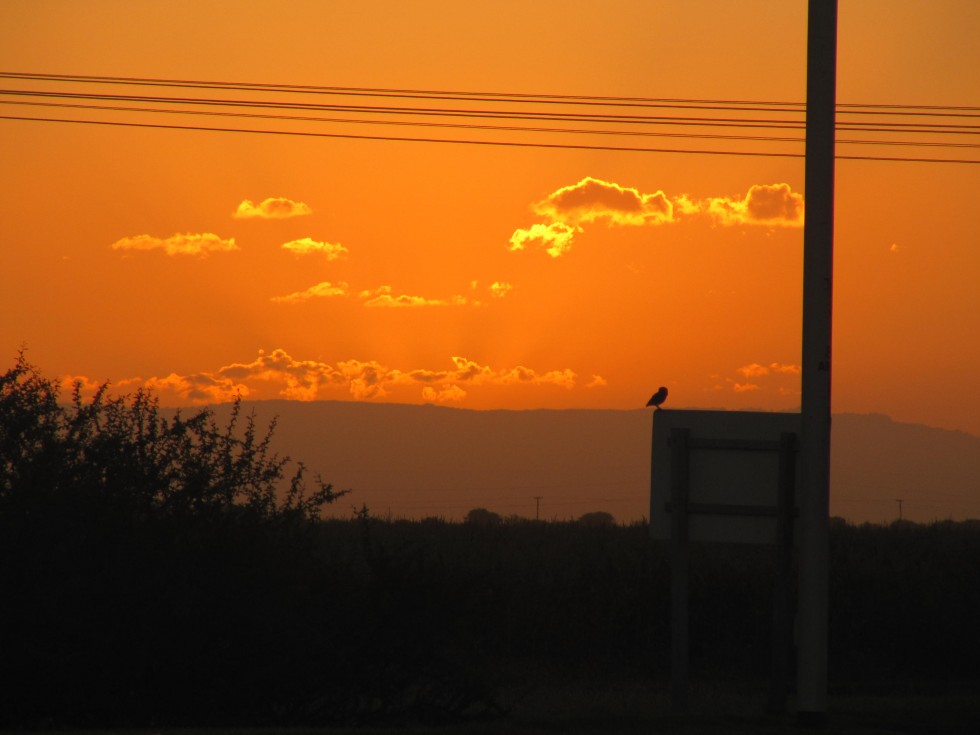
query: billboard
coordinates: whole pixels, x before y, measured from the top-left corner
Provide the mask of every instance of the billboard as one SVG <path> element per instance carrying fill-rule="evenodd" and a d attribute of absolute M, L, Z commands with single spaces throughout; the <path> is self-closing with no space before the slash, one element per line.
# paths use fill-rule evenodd
<path fill-rule="evenodd" d="M 801 427 L 801 416 L 797 413 L 683 410 L 654 410 L 652 438 L 650 530 L 655 539 L 671 539 L 675 527 L 674 510 L 678 497 L 686 510 L 686 535 L 688 540 L 772 544 L 777 543 L 777 523 L 781 484 L 791 488 L 793 516 L 799 499 L 801 473 L 796 469 L 796 450 Z"/>

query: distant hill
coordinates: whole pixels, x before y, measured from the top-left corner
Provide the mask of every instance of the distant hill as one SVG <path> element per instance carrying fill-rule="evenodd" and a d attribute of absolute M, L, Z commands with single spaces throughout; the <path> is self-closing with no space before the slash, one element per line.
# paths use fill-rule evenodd
<path fill-rule="evenodd" d="M 501 410 L 481 411 L 440 406 L 328 401 L 246 401 L 246 411 L 254 410 L 261 426 L 276 416 L 275 450 L 303 463 L 337 488 L 354 490 L 333 508 L 334 515 L 350 516 L 353 506 L 367 505 L 372 514 L 414 518 L 430 516 L 459 519 L 475 506 L 533 519 L 539 507 L 541 519 L 574 519 L 589 511 L 607 511 L 623 522 L 649 516 L 650 410 Z M 904 518 L 915 521 L 980 518 L 980 438 L 966 433 L 895 422 L 883 415 L 839 414 L 833 420 L 831 513 L 855 522 L 889 522 L 898 518 L 900 498 Z M 229 407 L 216 406 L 219 419 Z"/>

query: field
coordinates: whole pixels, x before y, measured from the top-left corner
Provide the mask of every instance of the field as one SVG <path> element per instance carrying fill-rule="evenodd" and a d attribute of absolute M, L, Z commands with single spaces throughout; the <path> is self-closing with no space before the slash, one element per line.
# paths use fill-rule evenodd
<path fill-rule="evenodd" d="M 593 513 L 574 521 L 533 521 L 472 510 L 467 521 L 378 519 L 363 505 L 344 520 L 322 520 L 321 507 L 346 501 L 327 482 L 306 482 L 301 466 L 291 478 L 254 421 L 235 410 L 224 429 L 207 410 L 193 417 L 162 418 L 149 395 L 59 404 L 57 388 L 21 358 L 0 380 L 0 728 L 9 730 L 262 731 L 382 732 L 391 727 L 418 732 L 778 732 L 794 723 L 792 696 L 783 710 L 768 715 L 775 553 L 773 547 L 693 544 L 690 551 L 691 708 L 685 719 L 670 710 L 670 554 L 665 544 L 651 540 L 647 524 L 616 525 L 608 514 Z M 835 519 L 830 527 L 830 729 L 837 732 L 976 733 L 980 717 L 980 521 L 853 526 Z"/>
<path fill-rule="evenodd" d="M 196 726 L 373 728 L 435 726 L 469 732 L 607 731 L 776 732 L 793 722 L 792 702 L 784 715 L 766 714 L 773 550 L 766 547 L 695 546 L 692 561 L 692 718 L 682 721 L 671 715 L 669 701 L 668 552 L 639 524 L 627 527 L 513 520 L 496 524 L 384 521 L 362 513 L 351 521 L 322 521 L 297 536 L 227 525 L 198 529 L 149 524 L 135 537 L 107 526 L 65 549 L 56 546 L 70 536 L 49 536 L 15 571 L 7 565 L 5 583 L 22 588 L 8 605 L 4 639 L 9 680 L 6 726 L 158 727 Z M 978 640 L 980 526 L 970 522 L 856 527 L 837 522 L 832 528 L 831 731 L 904 732 L 970 732 L 978 721 Z"/>

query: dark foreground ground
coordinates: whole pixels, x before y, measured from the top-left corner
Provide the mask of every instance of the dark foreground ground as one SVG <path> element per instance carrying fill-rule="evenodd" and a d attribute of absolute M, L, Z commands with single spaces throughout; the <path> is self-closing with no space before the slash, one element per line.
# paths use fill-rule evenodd
<path fill-rule="evenodd" d="M 831 693 L 827 721 L 822 729 L 800 725 L 790 705 L 785 715 L 767 714 L 764 687 L 757 682 L 691 685 L 691 711 L 686 717 L 671 713 L 669 692 L 647 682 L 624 682 L 597 687 L 570 683 L 557 686 L 543 686 L 531 693 L 513 692 L 509 713 L 493 720 L 461 722 L 437 726 L 411 726 L 312 728 L 164 728 L 97 730 L 47 730 L 50 734 L 83 732 L 89 735 L 267 735 L 284 732 L 290 735 L 484 735 L 541 735 L 563 733 L 587 735 L 657 733 L 672 735 L 722 734 L 739 735 L 816 732 L 869 735 L 976 735 L 980 730 L 980 682 L 897 684 L 867 687 L 865 692 Z"/>
<path fill-rule="evenodd" d="M 619 527 L 608 514 L 587 514 L 575 521 L 534 521 L 472 509 L 465 524 L 438 518 L 403 520 L 378 517 L 362 504 L 348 520 L 320 520 L 320 506 L 346 498 L 326 483 L 283 473 L 287 462 L 270 454 L 270 437 L 236 406 L 225 428 L 208 412 L 165 420 L 148 394 L 60 403 L 58 385 L 20 358 L 0 379 L 0 731 L 186 733 L 639 733 L 767 733 L 796 731 L 794 715 L 766 716 L 768 677 L 792 657 L 788 637 L 795 560 L 774 547 L 691 543 L 689 553 L 690 717 L 671 716 L 671 550 L 642 523 Z M 855 526 L 833 518 L 829 536 L 828 679 L 832 696 L 827 732 L 980 734 L 980 520 Z"/>

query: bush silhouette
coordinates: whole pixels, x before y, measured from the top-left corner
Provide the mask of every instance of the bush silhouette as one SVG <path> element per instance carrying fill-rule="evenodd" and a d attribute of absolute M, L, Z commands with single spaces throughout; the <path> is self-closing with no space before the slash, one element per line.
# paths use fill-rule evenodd
<path fill-rule="evenodd" d="M 67 725 L 269 720 L 275 710 L 293 707 L 296 673 L 314 690 L 330 687 L 306 662 L 329 642 L 305 615 L 303 606 L 321 610 L 323 624 L 330 626 L 313 546 L 320 508 L 343 494 L 318 478 L 308 494 L 302 465 L 288 478 L 285 473 L 287 462 L 269 450 L 274 424 L 263 435 L 235 402 L 228 425 L 220 428 L 209 410 L 166 419 L 152 396 L 140 390 L 130 397 L 109 397 L 105 385 L 86 400 L 76 384 L 69 403 L 61 405 L 57 383 L 41 375 L 22 355 L 0 378 L 0 593 L 6 603 L 0 631 L 5 697 L 0 726 L 54 723 Z"/>
<path fill-rule="evenodd" d="M 317 477 L 315 490 L 307 496 L 302 463 L 280 493 L 288 458 L 280 458 L 269 451 L 275 422 L 261 438 L 252 415 L 245 418 L 240 438 L 237 434 L 242 419 L 240 399 L 235 401 L 227 428 L 219 428 L 210 409 L 202 409 L 187 420 L 178 413 L 171 421 L 160 415 L 157 400 L 141 389 L 129 397 L 109 397 L 104 384 L 88 402 L 82 398 L 79 384 L 75 384 L 69 406 L 58 404 L 58 384 L 40 374 L 21 354 L 13 367 L 0 377 L 0 503 L 29 505 L 42 497 L 61 496 L 80 502 L 110 502 L 140 517 L 230 514 L 240 513 L 266 519 L 290 517 L 317 519 L 321 507 L 343 495 Z"/>
<path fill-rule="evenodd" d="M 613 515 L 604 511 L 596 511 L 584 514 L 578 519 L 581 524 L 591 527 L 610 527 L 615 525 L 615 519 Z"/>
<path fill-rule="evenodd" d="M 473 508 L 465 515 L 465 522 L 471 524 L 481 526 L 492 526 L 501 524 L 503 520 L 501 515 L 483 508 Z"/>

